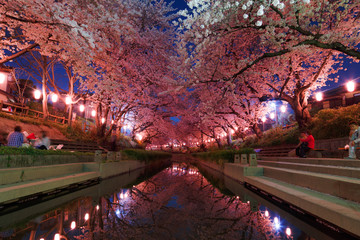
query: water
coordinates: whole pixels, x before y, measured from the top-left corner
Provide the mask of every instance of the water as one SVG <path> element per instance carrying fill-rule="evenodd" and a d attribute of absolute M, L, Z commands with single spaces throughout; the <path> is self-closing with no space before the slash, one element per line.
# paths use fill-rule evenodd
<path fill-rule="evenodd" d="M 143 171 L 137 171 L 101 182 L 101 184 L 32 206 L 0 217 L 0 239 L 154 239 L 322 239 L 331 239 L 330 237 L 311 226 L 297 219 L 248 190 L 238 183 L 221 175 L 209 169 L 200 169 L 207 179 L 200 172 L 198 168 L 184 163 L 175 163 L 170 167 L 166 168 L 152 177 L 139 183 L 136 179 L 142 177 Z"/>

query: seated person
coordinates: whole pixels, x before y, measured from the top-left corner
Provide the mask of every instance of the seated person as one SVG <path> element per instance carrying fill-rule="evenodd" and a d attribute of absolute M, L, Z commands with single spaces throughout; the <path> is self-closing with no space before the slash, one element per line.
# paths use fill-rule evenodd
<path fill-rule="evenodd" d="M 306 154 L 312 149 L 314 149 L 315 145 L 315 141 L 314 138 L 308 130 L 306 131 L 301 131 L 299 141 L 300 139 L 300 141 L 296 149 L 296 155 L 302 158 L 306 158 Z"/>
<path fill-rule="evenodd" d="M 22 132 L 21 131 L 21 127 L 19 126 L 15 126 L 14 131 L 9 134 L 7 138 L 7 146 L 16 147 L 21 147 L 24 141 L 24 136 Z"/>
<path fill-rule="evenodd" d="M 47 136 L 45 131 L 42 131 L 41 133 L 41 137 L 36 141 L 35 146 L 36 148 L 41 150 L 45 150 L 49 149 L 50 145 L 50 140 Z"/>

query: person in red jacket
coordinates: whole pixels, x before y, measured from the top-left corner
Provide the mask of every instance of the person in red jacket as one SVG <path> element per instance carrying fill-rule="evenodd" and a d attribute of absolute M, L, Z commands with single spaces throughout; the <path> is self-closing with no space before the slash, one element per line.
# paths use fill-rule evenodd
<path fill-rule="evenodd" d="M 306 158 L 306 154 L 315 147 L 315 140 L 313 136 L 311 135 L 310 131 L 306 130 L 307 131 L 303 131 L 300 133 L 300 137 L 299 140 L 300 140 L 299 144 L 296 149 L 296 155 L 302 158 Z"/>

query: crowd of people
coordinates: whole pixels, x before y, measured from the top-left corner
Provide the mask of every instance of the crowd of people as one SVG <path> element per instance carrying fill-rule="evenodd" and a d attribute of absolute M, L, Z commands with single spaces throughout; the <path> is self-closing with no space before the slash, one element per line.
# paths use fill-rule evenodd
<path fill-rule="evenodd" d="M 15 126 L 14 131 L 10 133 L 9 133 L 7 137 L 1 136 L 2 137 L 0 145 L 2 145 L 12 147 L 31 147 L 42 150 L 46 150 L 49 149 L 50 145 L 50 140 L 47 135 L 45 131 L 42 131 L 39 137 L 36 137 L 34 133 L 28 134 L 26 131 L 22 132 L 22 130 L 20 126 Z"/>

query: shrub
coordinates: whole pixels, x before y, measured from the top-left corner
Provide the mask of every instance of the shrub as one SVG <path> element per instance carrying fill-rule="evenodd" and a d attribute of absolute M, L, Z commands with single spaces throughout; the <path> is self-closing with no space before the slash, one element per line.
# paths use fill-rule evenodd
<path fill-rule="evenodd" d="M 352 121 L 357 121 L 360 117 L 360 104 L 356 104 L 346 107 L 341 107 L 337 109 L 324 109 L 318 112 L 314 117 L 311 125 L 312 129 L 312 133 L 316 139 L 325 139 L 345 137 L 348 136 L 350 130 L 348 124 Z"/>
<path fill-rule="evenodd" d="M 92 154 L 94 153 L 89 153 L 73 152 L 57 150 L 41 150 L 30 147 L 23 147 L 17 148 L 13 147 L 1 146 L 0 149 L 0 155 L 87 155 Z"/>
<path fill-rule="evenodd" d="M 131 160 L 137 160 L 141 161 L 148 162 L 156 160 L 163 159 L 171 158 L 171 154 L 166 152 L 158 151 L 149 151 L 138 149 L 126 149 L 121 151 L 125 156 L 127 158 Z"/>

